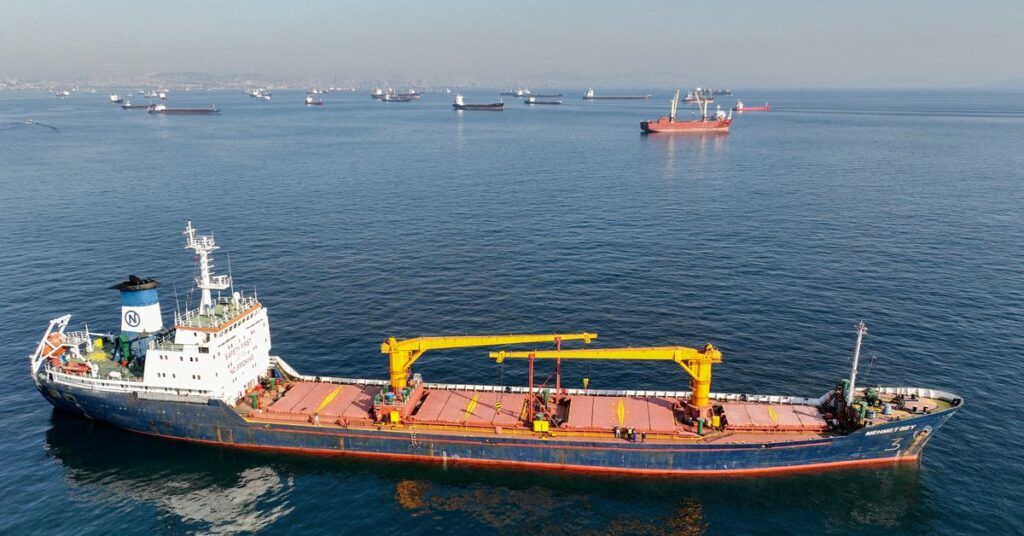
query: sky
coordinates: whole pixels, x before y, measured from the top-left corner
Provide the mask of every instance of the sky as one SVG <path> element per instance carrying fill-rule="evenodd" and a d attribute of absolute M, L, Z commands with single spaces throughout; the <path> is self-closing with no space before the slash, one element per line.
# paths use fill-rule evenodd
<path fill-rule="evenodd" d="M 1024 0 L 1002 1 L 794 1 L 776 0 L 715 2 L 619 0 L 615 1 L 450 0 L 324 1 L 169 1 L 127 0 L 37 1 L 0 0 L 0 78 L 67 80 L 187 72 L 221 75 L 250 73 L 317 80 L 429 79 L 455 82 L 506 83 L 542 78 L 597 85 L 645 87 L 672 82 L 689 85 L 780 87 L 978 87 L 1024 78 Z"/>

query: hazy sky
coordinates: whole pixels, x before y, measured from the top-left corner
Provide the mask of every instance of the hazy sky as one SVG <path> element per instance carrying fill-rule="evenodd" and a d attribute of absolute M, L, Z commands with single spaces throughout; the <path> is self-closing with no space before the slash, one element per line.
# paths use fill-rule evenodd
<path fill-rule="evenodd" d="M 1024 77 L 1024 0 L 957 2 L 931 1 L 761 1 L 699 2 L 483 0 L 456 2 L 438 0 L 284 1 L 52 1 L 0 0 L 0 77 L 73 79 L 94 76 L 129 76 L 154 72 L 255 73 L 326 80 L 416 77 L 511 81 L 552 73 L 620 85 L 679 79 L 680 84 L 731 86 L 975 86 Z"/>

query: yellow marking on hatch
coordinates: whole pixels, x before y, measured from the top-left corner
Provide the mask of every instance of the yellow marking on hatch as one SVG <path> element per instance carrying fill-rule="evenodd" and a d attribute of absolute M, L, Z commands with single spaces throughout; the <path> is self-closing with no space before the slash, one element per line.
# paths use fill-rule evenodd
<path fill-rule="evenodd" d="M 327 396 L 316 409 L 316 413 L 318 413 L 322 410 L 335 398 L 342 388 L 338 387 Z"/>

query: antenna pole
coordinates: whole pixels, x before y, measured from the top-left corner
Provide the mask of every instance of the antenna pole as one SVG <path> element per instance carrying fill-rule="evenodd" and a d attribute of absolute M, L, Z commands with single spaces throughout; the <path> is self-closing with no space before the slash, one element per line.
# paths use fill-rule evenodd
<path fill-rule="evenodd" d="M 179 319 L 181 315 L 179 302 L 178 295 L 176 287 L 176 283 L 172 282 L 173 289 L 175 298 L 175 324 L 179 324 Z"/>
<path fill-rule="evenodd" d="M 233 279 L 232 275 L 231 262 L 230 252 L 227 253 L 228 269 L 228 273 L 230 284 L 230 291 L 233 298 L 234 295 Z"/>
<path fill-rule="evenodd" d="M 861 320 L 856 327 L 857 329 L 857 339 L 855 349 L 850 377 L 850 381 L 849 392 L 847 393 L 846 404 L 848 406 L 852 404 L 855 392 L 857 371 L 863 336 L 867 333 L 867 325 Z"/>

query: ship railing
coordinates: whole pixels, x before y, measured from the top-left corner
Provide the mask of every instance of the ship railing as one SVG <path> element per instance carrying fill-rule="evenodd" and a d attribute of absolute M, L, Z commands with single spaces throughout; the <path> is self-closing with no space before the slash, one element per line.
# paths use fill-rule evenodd
<path fill-rule="evenodd" d="M 64 337 L 65 344 L 78 346 L 79 345 L 90 342 L 93 336 L 99 336 L 101 337 L 107 334 L 96 334 L 86 331 L 71 331 L 69 332 L 65 332 Z"/>
<path fill-rule="evenodd" d="M 183 350 L 185 345 L 174 343 L 174 337 L 175 335 L 173 331 L 169 331 L 161 335 L 150 339 L 147 344 L 147 349 L 151 350 L 155 349 L 168 350 L 176 350 L 178 351 Z"/>
<path fill-rule="evenodd" d="M 620 389 L 621 390 L 571 388 L 561 390 L 566 394 L 572 396 L 580 396 L 584 395 L 618 397 L 671 398 L 690 398 L 692 391 L 658 390 L 642 390 Z M 736 401 L 781 404 L 798 405 L 817 405 L 819 399 L 815 398 L 779 395 L 746 394 L 738 393 L 710 393 L 708 397 L 715 401 Z M 465 384 L 450 384 L 424 383 L 425 388 L 436 390 L 447 390 L 497 392 L 504 392 L 522 394 L 529 393 L 529 387 Z M 545 388 L 535 387 L 533 391 L 538 392 Z"/>
<path fill-rule="evenodd" d="M 597 396 L 669 398 L 688 398 L 692 391 L 654 390 L 620 390 L 578 389 L 562 389 L 565 394 L 572 396 L 592 395 Z M 723 393 L 711 393 L 709 397 L 716 401 L 741 401 L 796 405 L 819 405 L 819 398 L 814 398 L 778 395 L 766 395 Z M 271 356 L 272 361 L 290 376 L 305 381 L 316 381 L 330 383 L 372 386 L 385 386 L 389 384 L 388 380 L 337 377 L 324 375 L 316 376 L 300 374 L 279 356 Z M 470 384 L 424 383 L 425 389 L 436 390 L 486 392 L 499 392 L 521 394 L 529 394 L 529 388 L 521 386 L 510 386 Z M 540 393 L 543 388 L 535 387 L 533 391 Z"/>
<path fill-rule="evenodd" d="M 47 366 L 44 373 L 56 383 L 88 388 L 93 390 L 122 392 L 153 393 L 187 396 L 213 398 L 213 392 L 206 390 L 183 388 L 172 388 L 151 386 L 143 384 L 143 380 L 137 378 L 114 380 L 94 378 L 65 373 Z"/>
<path fill-rule="evenodd" d="M 300 380 L 307 381 L 316 381 L 330 383 L 382 386 L 389 384 L 388 380 L 365 379 L 337 377 L 321 375 L 318 376 L 301 374 L 279 356 L 270 356 L 271 363 L 282 369 L 287 375 Z"/>
<path fill-rule="evenodd" d="M 879 394 L 896 395 L 916 395 L 920 397 L 946 401 L 951 403 L 955 400 L 962 400 L 962 397 L 955 394 L 937 389 L 914 387 L 873 387 Z M 857 391 L 861 392 L 864 390 L 858 387 Z"/>
<path fill-rule="evenodd" d="M 231 297 L 222 297 L 218 298 L 214 301 L 214 305 L 224 305 L 228 306 L 228 313 L 221 315 L 214 315 L 203 312 L 198 308 L 189 310 L 175 318 L 175 324 L 191 327 L 206 328 L 213 328 L 217 327 L 237 314 L 257 304 L 258 300 L 254 297 L 253 296 L 241 297 L 237 302 Z"/>
<path fill-rule="evenodd" d="M 801 397 L 797 396 L 737 393 L 712 393 L 708 397 L 717 402 L 748 402 L 789 405 L 819 406 L 827 395 L 820 397 Z M 691 391 L 659 390 L 620 390 L 586 389 L 571 388 L 562 390 L 564 394 L 625 397 L 685 398 L 691 396 Z M 362 379 L 327 376 L 315 376 L 300 374 L 289 364 L 278 356 L 271 356 L 271 361 L 291 376 L 306 381 L 361 385 L 385 386 L 389 384 L 389 380 Z M 530 388 L 521 386 L 510 386 L 470 384 L 424 383 L 425 388 L 433 390 L 497 392 L 528 394 Z M 921 397 L 951 401 L 960 397 L 951 393 L 935 389 L 911 387 L 875 387 L 882 394 L 915 394 Z M 534 392 L 541 392 L 542 388 L 535 387 Z"/>
<path fill-rule="evenodd" d="M 186 394 L 182 394 L 162 392 L 148 392 L 144 391 L 135 393 L 139 399 L 174 402 L 181 402 L 199 404 L 206 404 L 210 402 L 211 397 L 206 395 Z"/>

